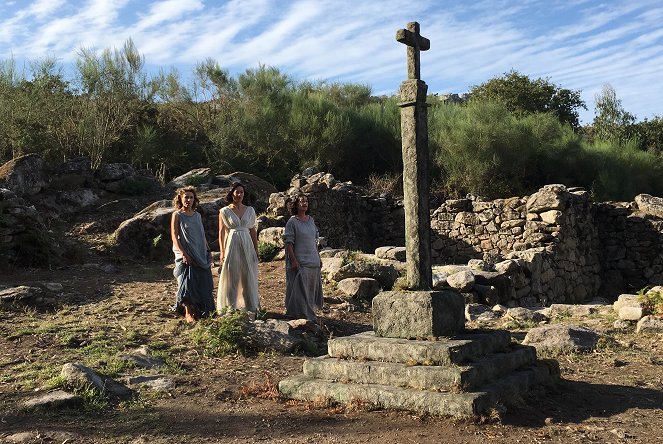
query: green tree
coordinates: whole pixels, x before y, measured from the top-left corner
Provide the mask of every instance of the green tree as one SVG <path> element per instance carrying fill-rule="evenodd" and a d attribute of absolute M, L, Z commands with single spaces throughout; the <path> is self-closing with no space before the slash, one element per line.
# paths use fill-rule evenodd
<path fill-rule="evenodd" d="M 651 120 L 646 119 L 633 125 L 633 130 L 639 141 L 642 149 L 649 152 L 654 153 L 660 156 L 663 155 L 663 118 L 655 115 Z"/>
<path fill-rule="evenodd" d="M 635 121 L 635 117 L 630 113 L 623 109 L 621 102 L 617 97 L 614 89 L 610 84 L 606 84 L 602 87 L 602 91 L 595 96 L 595 117 L 592 124 L 593 136 L 596 139 L 606 141 L 615 141 L 623 144 L 633 136 L 633 125 Z"/>
<path fill-rule="evenodd" d="M 532 80 L 527 76 L 513 70 L 500 77 L 494 78 L 474 87 L 470 91 L 470 100 L 477 101 L 495 101 L 505 104 L 508 110 L 518 115 L 550 112 L 555 113 L 560 122 L 569 124 L 574 128 L 579 128 L 579 109 L 587 109 L 585 104 L 580 97 L 580 92 L 559 87 L 548 80 L 540 78 Z"/>

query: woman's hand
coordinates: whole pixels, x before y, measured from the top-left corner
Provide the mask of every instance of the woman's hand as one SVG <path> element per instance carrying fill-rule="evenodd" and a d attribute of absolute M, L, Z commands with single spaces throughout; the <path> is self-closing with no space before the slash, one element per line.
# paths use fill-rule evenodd
<path fill-rule="evenodd" d="M 191 265 L 193 262 L 192 258 L 191 257 L 188 253 L 184 252 L 183 253 L 183 263 L 187 265 Z"/>
<path fill-rule="evenodd" d="M 296 271 L 297 270 L 298 270 L 300 266 L 296 258 L 293 256 L 291 259 L 291 268 Z"/>

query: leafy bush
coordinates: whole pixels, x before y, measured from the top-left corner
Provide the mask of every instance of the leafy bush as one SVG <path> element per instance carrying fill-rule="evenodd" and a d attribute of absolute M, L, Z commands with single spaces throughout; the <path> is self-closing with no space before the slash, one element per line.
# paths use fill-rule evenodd
<path fill-rule="evenodd" d="M 242 311 L 232 311 L 217 317 L 203 319 L 197 323 L 191 331 L 191 337 L 195 344 L 202 346 L 205 356 L 221 357 L 234 352 L 244 352 L 247 345 L 246 331 L 249 319 L 247 313 Z"/>
<path fill-rule="evenodd" d="M 188 177 L 187 176 L 185 183 L 187 186 L 191 186 L 198 187 L 203 184 L 206 184 L 208 181 L 207 177 L 200 175 L 192 175 Z"/>
<path fill-rule="evenodd" d="M 642 304 L 643 308 L 646 313 L 655 315 L 663 318 L 663 291 L 659 290 L 656 291 L 652 290 L 647 291 L 646 289 L 643 289 L 638 292 L 638 301 Z"/>
<path fill-rule="evenodd" d="M 271 261 L 276 255 L 280 251 L 279 247 L 274 244 L 266 242 L 258 242 L 258 256 L 260 261 L 264 262 Z"/>

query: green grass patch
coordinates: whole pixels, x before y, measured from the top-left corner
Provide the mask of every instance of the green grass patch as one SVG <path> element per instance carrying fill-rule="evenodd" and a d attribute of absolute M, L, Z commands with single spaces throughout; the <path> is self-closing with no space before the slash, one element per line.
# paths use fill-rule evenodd
<path fill-rule="evenodd" d="M 240 311 L 233 311 L 217 317 L 204 319 L 198 322 L 190 332 L 191 338 L 195 344 L 202 347 L 203 352 L 206 356 L 217 357 L 221 357 L 234 352 L 244 352 L 248 344 L 246 334 L 248 322 L 248 317 L 247 313 Z"/>

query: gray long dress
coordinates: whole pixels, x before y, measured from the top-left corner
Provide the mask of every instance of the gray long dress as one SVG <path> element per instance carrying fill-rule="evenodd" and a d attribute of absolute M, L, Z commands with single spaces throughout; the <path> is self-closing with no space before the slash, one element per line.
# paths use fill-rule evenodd
<path fill-rule="evenodd" d="M 200 213 L 194 212 L 192 216 L 188 216 L 183 212 L 178 212 L 178 218 L 177 235 L 180 243 L 193 260 L 193 264 L 188 265 L 183 263 L 183 254 L 173 244 L 173 251 L 175 255 L 175 267 L 173 273 L 178 283 L 178 287 L 175 304 L 173 309 L 181 313 L 183 309 L 183 302 L 190 303 L 200 316 L 210 315 L 214 310 L 213 290 L 214 286 L 211 269 L 211 256 L 207 248 L 204 229 Z"/>
<path fill-rule="evenodd" d="M 294 317 L 317 321 L 315 310 L 323 307 L 323 296 L 320 263 L 320 258 L 317 248 L 318 231 L 313 219 L 309 216 L 308 221 L 302 221 L 293 215 L 286 224 L 284 236 L 286 244 L 292 244 L 295 256 L 300 265 L 298 270 L 293 270 L 288 256 L 286 254 L 286 290 L 285 301 L 286 315 Z"/>

